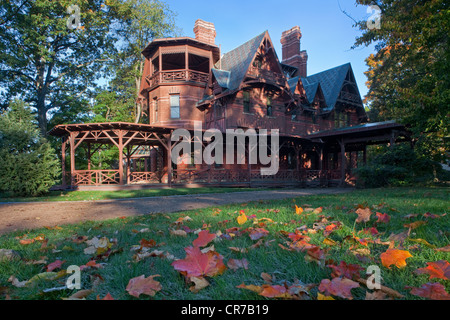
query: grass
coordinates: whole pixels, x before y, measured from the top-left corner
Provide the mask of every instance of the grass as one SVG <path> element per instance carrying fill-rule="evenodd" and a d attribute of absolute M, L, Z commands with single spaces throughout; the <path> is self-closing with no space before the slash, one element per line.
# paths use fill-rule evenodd
<path fill-rule="evenodd" d="M 254 292 L 236 287 L 241 284 L 264 285 L 261 273 L 267 273 L 272 276 L 273 284 L 292 284 L 297 280 L 304 284 L 313 284 L 308 297 L 315 300 L 319 294 L 318 286 L 323 279 L 331 279 L 331 269 L 326 265 L 343 261 L 347 263 L 358 264 L 365 269 L 372 264 L 380 267 L 383 285 L 399 292 L 407 299 L 423 299 L 410 293 L 409 287 L 418 287 L 428 282 L 439 282 L 450 292 L 449 281 L 438 279 L 430 280 L 428 275 L 415 275 L 415 269 L 426 267 L 426 263 L 441 260 L 449 260 L 450 253 L 434 250 L 449 245 L 450 220 L 449 215 L 449 188 L 396 188 L 390 189 L 357 190 L 348 194 L 311 196 L 277 201 L 250 202 L 240 205 L 230 205 L 173 214 L 157 214 L 98 222 L 91 221 L 80 224 L 62 226 L 62 229 L 43 229 L 18 232 L 0 236 L 0 248 L 13 249 L 20 253 L 21 259 L 0 262 L 0 293 L 0 297 L 25 300 L 66 298 L 78 290 L 67 289 L 44 293 L 45 289 L 64 286 L 67 276 L 53 281 L 39 281 L 28 287 L 16 288 L 7 279 L 14 275 L 20 282 L 46 271 L 46 265 L 58 259 L 64 260 L 63 269 L 71 265 L 84 265 L 94 256 L 83 253 L 87 243 L 75 243 L 72 239 L 77 236 L 86 236 L 89 240 L 95 236 L 115 239 L 112 254 L 103 259 L 96 259 L 97 263 L 105 263 L 102 269 L 90 268 L 82 271 L 82 289 L 94 288 L 88 299 L 103 298 L 108 292 L 116 300 L 136 299 L 127 293 L 126 288 L 130 279 L 140 276 L 162 275 L 154 279 L 161 283 L 162 289 L 153 298 L 142 294 L 141 299 L 178 300 L 267 299 Z M 213 234 L 221 230 L 223 237 L 213 243 L 216 251 L 222 255 L 225 265 L 231 259 L 247 259 L 249 268 L 234 271 L 228 268 L 223 274 L 208 278 L 210 285 L 197 293 L 191 292 L 185 278 L 171 266 L 172 261 L 166 258 L 150 257 L 137 262 L 133 258 L 133 246 L 139 245 L 141 239 L 154 240 L 158 246 L 153 249 L 167 252 L 179 259 L 184 259 L 186 254 L 184 250 L 198 236 L 193 232 L 188 232 L 186 237 L 171 235 L 171 229 L 182 229 L 188 231 L 206 229 Z M 424 220 L 426 224 L 413 229 L 402 245 L 395 241 L 395 247 L 410 251 L 412 257 L 406 260 L 407 266 L 400 269 L 394 266 L 389 269 L 381 264 L 380 255 L 388 249 L 387 245 L 370 242 L 365 246 L 349 240 L 355 236 L 366 239 L 387 241 L 391 233 L 398 234 L 409 229 L 403 224 Z M 287 251 L 278 245 L 287 247 L 288 235 L 296 230 L 315 229 L 316 233 L 308 233 L 311 243 L 327 251 L 326 262 L 306 261 L 307 252 L 302 251 Z M 235 221 L 241 209 L 246 215 L 272 219 L 273 223 L 267 221 L 261 226 L 270 232 L 264 239 L 266 245 L 250 249 L 256 242 L 250 239 L 247 232 L 234 231 L 234 236 L 227 233 L 227 229 L 237 227 L 247 231 L 254 226 L 251 218 L 242 226 Z M 326 219 L 324 226 L 334 222 L 341 222 L 341 227 L 327 236 L 337 245 L 323 244 L 325 236 L 319 225 Z M 371 208 L 374 213 L 367 223 L 354 223 L 358 215 L 354 212 L 358 206 Z M 363 285 L 350 291 L 354 299 L 364 299 L 369 290 Z M 298 216 L 295 212 L 295 205 L 314 208 L 323 207 L 322 213 L 304 212 Z M 376 223 L 375 212 L 387 213 L 392 219 L 388 223 Z M 379 235 L 359 233 L 364 229 L 376 225 Z M 248 248 L 247 254 L 233 251 L 229 247 Z M 20 244 L 20 240 L 36 238 L 34 242 L 27 245 Z M 354 253 L 358 249 L 371 250 L 368 255 Z M 179 224 L 176 220 L 187 216 L 193 219 Z M 29 264 L 40 259 L 46 260 L 45 264 Z M 48 239 L 47 245 L 42 248 L 42 238 Z"/>
<path fill-rule="evenodd" d="M 0 193 L 0 202 L 34 202 L 71 201 L 93 201 L 114 199 L 138 198 L 164 196 L 181 195 L 195 194 L 218 193 L 250 191 L 264 190 L 257 188 L 242 188 L 201 187 L 197 188 L 155 188 L 132 190 L 102 191 L 51 191 L 45 195 L 37 197 L 15 197 L 4 193 Z"/>

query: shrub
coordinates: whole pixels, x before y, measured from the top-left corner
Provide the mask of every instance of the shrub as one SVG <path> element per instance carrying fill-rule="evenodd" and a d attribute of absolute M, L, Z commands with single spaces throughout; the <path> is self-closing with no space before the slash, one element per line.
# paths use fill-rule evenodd
<path fill-rule="evenodd" d="M 48 192 L 49 188 L 54 185 L 58 178 L 60 173 L 59 161 L 49 143 L 46 139 L 41 136 L 31 111 L 24 102 L 16 100 L 11 102 L 7 110 L 0 114 L 0 191 L 13 196 L 37 196 Z"/>
<path fill-rule="evenodd" d="M 386 148 L 385 152 L 376 155 L 365 165 L 355 170 L 358 180 L 358 186 L 373 187 L 411 185 L 416 183 L 427 184 L 432 182 L 439 176 L 443 175 L 442 168 L 438 163 L 419 155 L 408 145 L 396 145 L 391 148 Z"/>

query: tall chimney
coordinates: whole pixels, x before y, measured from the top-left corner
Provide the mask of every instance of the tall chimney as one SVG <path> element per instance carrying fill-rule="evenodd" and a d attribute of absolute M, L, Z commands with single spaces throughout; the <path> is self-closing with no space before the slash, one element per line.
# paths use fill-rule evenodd
<path fill-rule="evenodd" d="M 216 33 L 214 24 L 209 22 L 204 21 L 200 19 L 197 19 L 193 30 L 195 34 L 195 39 L 199 41 L 207 43 L 213 45 L 215 45 L 215 41 Z"/>
<path fill-rule="evenodd" d="M 296 67 L 298 71 L 295 76 L 306 77 L 307 75 L 307 61 L 308 57 L 305 50 L 301 51 L 300 48 L 300 40 L 302 36 L 301 31 L 299 26 L 295 26 L 289 30 L 283 32 L 280 41 L 282 45 L 282 63 Z"/>

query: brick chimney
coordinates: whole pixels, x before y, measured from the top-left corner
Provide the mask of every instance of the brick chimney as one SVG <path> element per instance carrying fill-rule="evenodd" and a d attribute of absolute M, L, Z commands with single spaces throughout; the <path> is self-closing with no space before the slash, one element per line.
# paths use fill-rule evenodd
<path fill-rule="evenodd" d="M 307 75 L 307 61 L 308 57 L 305 50 L 301 51 L 300 48 L 300 40 L 302 36 L 301 31 L 299 26 L 295 26 L 289 30 L 283 32 L 280 41 L 282 45 L 282 63 L 296 67 L 298 71 L 295 76 L 306 77 Z"/>
<path fill-rule="evenodd" d="M 215 41 L 216 33 L 214 24 L 209 22 L 204 21 L 200 19 L 196 20 L 195 25 L 193 30 L 195 34 L 195 39 L 199 41 L 207 43 L 211 45 L 215 45 Z"/>

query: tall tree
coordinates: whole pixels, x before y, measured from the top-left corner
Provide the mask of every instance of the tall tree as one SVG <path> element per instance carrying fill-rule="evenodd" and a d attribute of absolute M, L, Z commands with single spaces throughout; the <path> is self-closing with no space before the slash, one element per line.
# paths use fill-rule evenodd
<path fill-rule="evenodd" d="M 4 108 L 13 97 L 18 97 L 31 104 L 36 110 L 39 127 L 42 135 L 46 137 L 48 117 L 53 113 L 73 107 L 79 111 L 83 110 L 81 101 L 89 99 L 88 93 L 100 76 L 106 61 L 115 51 L 116 34 L 113 30 L 115 21 L 120 21 L 122 15 L 127 14 L 127 7 L 123 6 L 119 0 L 51 0 L 1 0 L 0 7 L 0 85 L 3 89 L 0 96 L 0 103 Z"/>
<path fill-rule="evenodd" d="M 361 20 L 357 25 L 362 31 L 362 35 L 356 39 L 355 47 L 376 44 L 376 53 L 367 58 L 366 62 L 369 67 L 367 73 L 369 91 L 365 101 L 370 105 L 369 115 L 380 120 L 395 119 L 411 127 L 418 149 L 421 153 L 430 155 L 437 160 L 442 160 L 449 146 L 450 94 L 450 50 L 448 42 L 450 33 L 450 3 L 445 0 L 356 0 L 357 5 L 377 5 L 381 10 L 380 28 L 372 27 L 374 25 Z"/>
<path fill-rule="evenodd" d="M 111 78 L 106 89 L 102 90 L 97 97 L 94 109 L 98 111 L 103 110 L 102 114 L 117 119 L 117 115 L 121 114 L 125 118 L 121 121 L 130 121 L 129 116 L 132 115 L 131 121 L 138 123 L 141 119 L 142 109 L 141 101 L 138 100 L 145 59 L 141 52 L 151 41 L 157 38 L 167 37 L 177 35 L 179 31 L 175 24 L 174 19 L 176 15 L 169 7 L 166 3 L 158 0 L 124 0 L 123 3 L 128 9 L 126 18 L 122 20 L 118 28 L 119 44 L 118 48 L 119 52 L 114 57 L 109 65 Z M 119 109 L 125 109 L 120 112 Z"/>

